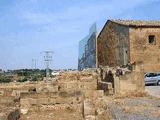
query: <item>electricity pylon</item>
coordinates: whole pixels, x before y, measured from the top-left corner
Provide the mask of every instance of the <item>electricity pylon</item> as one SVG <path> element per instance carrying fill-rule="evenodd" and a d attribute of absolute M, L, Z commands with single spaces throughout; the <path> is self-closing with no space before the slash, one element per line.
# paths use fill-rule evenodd
<path fill-rule="evenodd" d="M 42 53 L 46 54 L 44 56 L 44 60 L 46 67 L 46 78 L 49 78 L 50 77 L 50 73 L 49 66 L 52 61 L 52 57 L 53 51 L 43 51 Z"/>
<path fill-rule="evenodd" d="M 36 59 L 32 59 L 32 69 L 36 69 L 37 67 L 37 60 Z"/>

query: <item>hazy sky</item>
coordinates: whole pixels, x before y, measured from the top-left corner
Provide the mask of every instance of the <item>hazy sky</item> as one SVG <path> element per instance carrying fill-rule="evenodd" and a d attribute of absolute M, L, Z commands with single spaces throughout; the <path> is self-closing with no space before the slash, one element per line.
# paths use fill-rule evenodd
<path fill-rule="evenodd" d="M 46 50 L 54 50 L 52 68 L 77 68 L 78 56 L 78 42 L 88 34 L 88 30 L 92 23 L 97 22 L 98 30 L 99 32 L 103 26 L 108 19 L 147 19 L 156 19 L 156 20 L 160 19 L 160 0 L 0 0 L 0 68 L 5 69 L 31 68 L 32 63 L 32 59 L 37 59 L 37 63 L 39 68 L 44 68 L 43 58 L 43 54 L 39 53 Z"/>

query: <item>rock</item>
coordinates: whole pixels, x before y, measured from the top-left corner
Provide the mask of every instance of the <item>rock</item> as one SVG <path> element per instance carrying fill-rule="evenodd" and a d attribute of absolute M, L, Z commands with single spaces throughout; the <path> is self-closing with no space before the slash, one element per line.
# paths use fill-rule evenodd
<path fill-rule="evenodd" d="M 28 109 L 21 109 L 21 113 L 24 114 L 24 115 L 28 113 Z"/>
<path fill-rule="evenodd" d="M 91 100 L 87 99 L 88 100 L 84 100 L 84 116 L 93 115 L 95 115 L 95 107 L 93 103 L 92 104 Z"/>
<path fill-rule="evenodd" d="M 89 115 L 85 117 L 85 120 L 96 120 L 96 117 L 92 115 Z"/>

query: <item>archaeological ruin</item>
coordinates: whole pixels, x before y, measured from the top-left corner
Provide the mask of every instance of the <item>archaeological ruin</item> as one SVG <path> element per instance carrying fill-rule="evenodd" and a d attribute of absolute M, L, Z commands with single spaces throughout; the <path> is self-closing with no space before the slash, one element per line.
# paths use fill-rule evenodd
<path fill-rule="evenodd" d="M 119 120 L 120 118 L 125 120 L 138 118 L 139 119 L 154 119 L 158 120 L 160 118 L 159 103 L 159 99 L 149 95 L 149 94 L 144 91 L 144 73 L 149 72 L 159 72 L 160 66 L 159 62 L 160 58 L 159 51 L 160 53 L 160 21 L 149 21 L 127 20 L 108 20 L 98 36 L 95 32 L 90 30 L 91 34 L 85 40 L 85 44 L 80 42 L 83 48 L 80 52 L 79 65 L 79 70 L 58 71 L 58 74 L 51 78 L 46 77 L 41 81 L 29 81 L 5 83 L 0 84 L 0 120 Z M 90 49 L 90 51 L 86 50 Z"/>

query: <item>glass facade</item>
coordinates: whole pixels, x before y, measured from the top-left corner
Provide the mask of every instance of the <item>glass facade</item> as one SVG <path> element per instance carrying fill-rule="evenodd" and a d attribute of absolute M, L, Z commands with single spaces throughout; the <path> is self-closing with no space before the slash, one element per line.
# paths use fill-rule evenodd
<path fill-rule="evenodd" d="M 96 23 L 94 23 L 91 27 L 89 31 L 89 35 L 87 36 L 79 42 L 79 52 L 78 65 L 78 69 L 81 70 L 85 69 L 86 68 L 95 68 L 96 66 L 96 39 L 97 35 L 96 37 L 97 32 Z"/>

